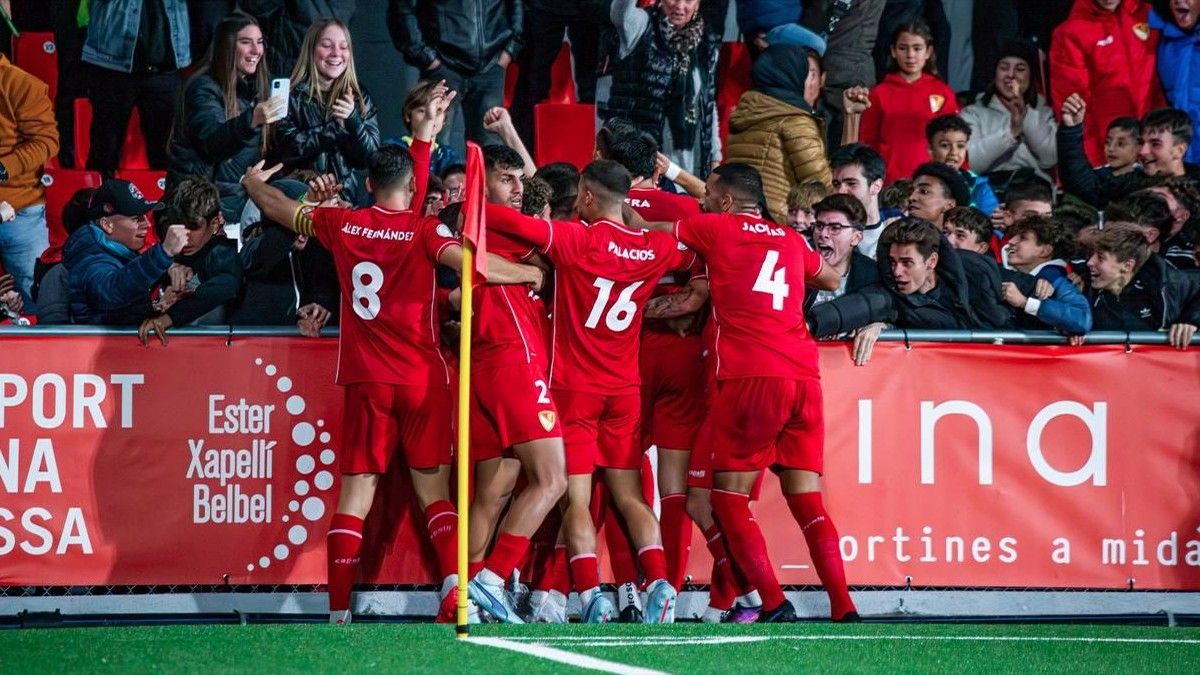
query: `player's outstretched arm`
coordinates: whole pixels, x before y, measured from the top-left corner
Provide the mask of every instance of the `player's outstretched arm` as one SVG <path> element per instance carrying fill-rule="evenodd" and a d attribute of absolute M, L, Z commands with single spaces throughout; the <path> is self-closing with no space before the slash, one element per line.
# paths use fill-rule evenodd
<path fill-rule="evenodd" d="M 669 234 L 673 234 L 675 222 L 669 221 L 647 221 L 630 206 L 627 204 L 622 207 L 623 220 L 628 227 L 635 229 L 651 230 L 665 232 Z"/>
<path fill-rule="evenodd" d="M 700 311 L 709 298 L 709 288 L 708 279 L 692 279 L 684 291 L 651 299 L 646 305 L 645 318 L 650 319 L 669 319 L 682 317 Z"/>
<path fill-rule="evenodd" d="M 487 283 L 497 285 L 527 285 L 539 291 L 545 281 L 545 274 L 541 269 L 534 266 L 514 263 L 494 254 L 488 253 L 487 257 L 488 265 L 488 274 Z M 461 246 L 449 246 L 442 253 L 438 262 L 461 274 L 463 258 L 463 250 Z"/>
<path fill-rule="evenodd" d="M 841 277 L 837 270 L 831 266 L 826 264 L 822 264 L 821 269 L 817 276 L 812 278 L 806 282 L 807 287 L 830 291 L 836 290 L 840 286 Z"/>
<path fill-rule="evenodd" d="M 278 189 L 267 184 L 267 180 L 282 168 L 281 163 L 269 168 L 264 168 L 264 161 L 260 161 L 248 169 L 243 177 L 242 182 L 248 196 L 258 207 L 265 218 L 305 235 L 312 235 L 311 222 L 301 215 L 300 210 L 301 204 Z"/>

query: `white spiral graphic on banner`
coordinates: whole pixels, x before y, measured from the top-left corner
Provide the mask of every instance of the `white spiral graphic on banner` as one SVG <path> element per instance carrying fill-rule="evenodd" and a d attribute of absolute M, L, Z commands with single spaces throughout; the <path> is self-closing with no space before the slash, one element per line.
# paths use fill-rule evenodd
<path fill-rule="evenodd" d="M 294 379 L 281 374 L 279 367 L 260 358 L 254 359 L 254 365 L 262 369 L 264 375 L 274 380 L 274 389 L 287 396 L 284 409 L 290 416 L 290 438 L 295 446 L 304 450 L 295 458 L 294 467 L 300 476 L 312 476 L 311 479 L 297 478 L 292 485 L 293 498 L 288 501 L 287 509 L 290 514 L 298 514 L 297 522 L 284 532 L 285 539 L 268 546 L 269 552 L 260 556 L 257 560 L 246 565 L 247 572 L 269 568 L 273 560 L 284 561 L 291 556 L 293 547 L 298 552 L 314 533 L 310 529 L 318 526 L 326 513 L 324 493 L 332 489 L 335 482 L 334 472 L 324 469 L 317 471 L 318 466 L 331 467 L 336 461 L 336 451 L 329 446 L 332 436 L 328 431 L 321 430 L 325 425 L 325 419 L 306 420 L 302 417 L 308 408 L 307 402 L 302 395 L 293 392 L 295 384 Z M 285 513 L 280 522 L 289 523 L 293 517 Z M 308 449 L 315 441 L 320 441 L 319 449 Z"/>

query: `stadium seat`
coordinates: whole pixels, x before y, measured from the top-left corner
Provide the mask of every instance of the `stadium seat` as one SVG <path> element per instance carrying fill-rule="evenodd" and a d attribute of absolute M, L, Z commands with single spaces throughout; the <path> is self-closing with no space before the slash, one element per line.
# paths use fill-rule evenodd
<path fill-rule="evenodd" d="M 116 173 L 116 178 L 127 181 L 137 186 L 147 200 L 157 201 L 161 199 L 165 191 L 166 172 L 148 169 L 143 170 L 131 169 L 119 169 Z"/>
<path fill-rule="evenodd" d="M 50 246 L 40 259 L 47 263 L 54 263 L 61 259 L 61 249 L 67 237 L 62 218 L 63 207 L 79 189 L 99 187 L 102 178 L 98 172 L 77 170 L 46 169 L 41 180 L 45 188 L 46 218 L 49 230 Z"/>
<path fill-rule="evenodd" d="M 139 110 L 135 107 L 132 111 L 127 129 L 121 157 L 118 164 L 120 170 L 149 170 L 149 166 L 145 140 L 141 131 Z M 86 163 L 90 147 L 90 130 L 93 113 L 90 101 L 84 97 L 74 100 L 75 119 L 74 123 L 75 135 L 75 146 L 77 162 L 81 164 Z"/>
<path fill-rule="evenodd" d="M 727 140 L 729 129 L 729 117 L 743 93 L 751 88 L 751 57 L 745 44 L 740 42 L 726 42 L 722 44 L 718 62 L 722 65 L 718 74 L 717 97 L 717 108 L 720 125 L 720 135 L 723 146 Z"/>
<path fill-rule="evenodd" d="M 595 106 L 591 104 L 572 104 L 542 103 L 534 107 L 535 146 L 537 155 L 535 160 L 539 166 L 554 162 L 565 161 L 581 168 L 593 160 L 595 128 Z"/>
<path fill-rule="evenodd" d="M 56 44 L 53 33 L 45 32 L 26 32 L 13 37 L 11 44 L 14 65 L 46 82 L 49 88 L 49 96 L 52 101 L 56 98 L 58 82 L 58 68 Z"/>

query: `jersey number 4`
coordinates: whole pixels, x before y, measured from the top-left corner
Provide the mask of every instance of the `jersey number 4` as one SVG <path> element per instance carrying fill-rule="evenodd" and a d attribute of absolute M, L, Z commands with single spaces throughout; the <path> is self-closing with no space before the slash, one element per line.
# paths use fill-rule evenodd
<path fill-rule="evenodd" d="M 784 307 L 784 300 L 788 297 L 790 288 L 786 280 L 786 267 L 776 268 L 780 256 L 778 251 L 768 250 L 752 289 L 753 291 L 767 294 L 772 297 L 772 309 L 776 311 L 782 311 Z"/>
<path fill-rule="evenodd" d="M 606 327 L 613 332 L 621 332 L 630 327 L 637 312 L 637 306 L 631 298 L 638 288 L 643 285 L 644 281 L 635 282 L 622 290 L 606 313 L 605 309 L 608 305 L 614 286 L 614 280 L 598 277 L 594 282 L 594 286 L 599 289 L 598 295 L 591 311 L 585 323 L 585 327 L 592 329 L 597 328 L 603 314 Z"/>

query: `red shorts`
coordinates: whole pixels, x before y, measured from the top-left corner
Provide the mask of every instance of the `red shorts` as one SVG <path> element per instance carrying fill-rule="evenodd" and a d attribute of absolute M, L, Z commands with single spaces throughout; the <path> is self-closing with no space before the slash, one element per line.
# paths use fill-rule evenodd
<path fill-rule="evenodd" d="M 712 437 L 712 425 L 707 421 L 702 427 L 696 444 L 691 453 L 689 458 L 688 477 L 687 484 L 689 488 L 713 489 L 713 471 L 714 447 L 711 441 Z M 759 474 L 749 496 L 751 501 L 759 501 L 765 474 L 764 472 Z"/>
<path fill-rule="evenodd" d="M 554 392 L 555 401 L 565 413 L 563 421 L 563 436 L 566 453 L 567 470 L 569 475 L 591 474 L 598 467 L 637 470 L 641 467 L 643 451 L 639 431 L 640 397 L 637 391 L 622 394 L 610 395 L 587 392 L 558 390 Z"/>
<path fill-rule="evenodd" d="M 690 450 L 703 419 L 704 401 L 704 364 L 701 339 L 697 336 L 682 338 L 674 334 L 646 332 L 641 342 L 640 359 L 643 445 L 676 450 Z"/>
<path fill-rule="evenodd" d="M 563 436 L 558 413 L 550 396 L 544 372 L 537 364 L 518 363 L 496 366 L 477 364 L 472 367 L 471 430 L 471 461 L 481 461 L 512 455 L 511 447 L 515 444 L 547 438 L 554 438 Z"/>
<path fill-rule="evenodd" d="M 378 383 L 353 383 L 345 386 L 341 470 L 344 474 L 385 473 L 396 449 L 401 448 L 409 468 L 428 469 L 450 464 L 453 432 L 452 402 L 449 388 L 445 386 L 397 385 Z"/>
<path fill-rule="evenodd" d="M 822 473 L 824 432 L 822 391 L 818 379 L 747 378 L 720 381 L 705 433 L 705 439 L 713 448 L 712 471 L 754 471 L 772 467 L 783 469 L 800 469 Z"/>

